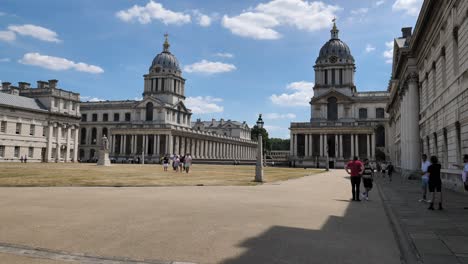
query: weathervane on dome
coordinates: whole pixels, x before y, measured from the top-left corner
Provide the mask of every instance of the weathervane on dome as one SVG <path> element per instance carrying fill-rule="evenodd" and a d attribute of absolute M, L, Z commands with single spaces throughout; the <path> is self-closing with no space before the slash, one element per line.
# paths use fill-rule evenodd
<path fill-rule="evenodd" d="M 332 20 L 333 24 L 333 27 L 331 31 L 331 38 L 334 39 L 339 39 L 338 34 L 339 31 L 336 26 L 336 20 L 337 20 L 335 16 Z"/>

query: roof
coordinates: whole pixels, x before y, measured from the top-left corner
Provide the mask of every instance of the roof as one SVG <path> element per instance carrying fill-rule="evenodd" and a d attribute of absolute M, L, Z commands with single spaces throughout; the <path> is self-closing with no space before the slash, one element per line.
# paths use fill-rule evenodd
<path fill-rule="evenodd" d="M 49 110 L 36 99 L 17 95 L 13 95 L 1 92 L 0 93 L 0 105 L 4 105 L 14 107 L 29 109 L 39 111 L 47 111 Z"/>
<path fill-rule="evenodd" d="M 209 121 L 191 122 L 193 123 L 192 125 L 198 124 L 201 123 L 206 127 L 217 127 L 221 126 L 221 121 L 220 121 L 212 120 L 214 121 Z M 241 127 L 243 124 L 242 122 L 236 121 L 228 120 L 223 122 L 223 125 L 230 124 L 234 125 L 235 126 Z"/>

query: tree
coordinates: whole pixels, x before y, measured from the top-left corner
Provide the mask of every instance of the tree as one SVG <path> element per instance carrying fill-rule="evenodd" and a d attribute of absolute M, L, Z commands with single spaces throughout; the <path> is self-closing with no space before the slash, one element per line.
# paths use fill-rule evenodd
<path fill-rule="evenodd" d="M 290 149 L 290 140 L 288 139 L 275 138 L 271 138 L 270 141 L 271 150 L 280 150 L 289 151 Z"/>
<path fill-rule="evenodd" d="M 251 139 L 254 141 L 258 141 L 258 135 L 260 134 L 262 135 L 263 147 L 263 151 L 265 152 L 270 150 L 271 148 L 271 146 L 269 137 L 268 133 L 265 128 L 260 129 L 256 124 L 251 130 Z"/>

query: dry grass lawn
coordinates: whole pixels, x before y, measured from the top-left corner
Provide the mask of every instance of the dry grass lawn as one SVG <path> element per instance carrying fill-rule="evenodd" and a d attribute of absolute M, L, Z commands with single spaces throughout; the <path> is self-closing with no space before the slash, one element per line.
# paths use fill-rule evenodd
<path fill-rule="evenodd" d="M 170 167 L 168 172 L 164 172 L 161 165 L 136 165 L 116 164 L 110 167 L 101 167 L 94 164 L 52 163 L 0 163 L 0 186 L 4 187 L 17 186 L 116 186 L 120 187 L 129 186 L 183 186 L 206 185 L 212 186 L 223 185 L 256 185 L 253 181 L 255 170 L 255 166 L 209 165 L 193 164 L 190 173 L 175 173 Z M 264 171 L 264 182 L 270 182 L 283 181 L 319 173 L 324 170 L 291 168 L 267 167 Z"/>

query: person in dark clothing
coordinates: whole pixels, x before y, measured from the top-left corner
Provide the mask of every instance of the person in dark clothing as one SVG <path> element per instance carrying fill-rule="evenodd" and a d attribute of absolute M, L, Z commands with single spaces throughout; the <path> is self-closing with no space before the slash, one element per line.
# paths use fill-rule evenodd
<path fill-rule="evenodd" d="M 368 201 L 369 199 L 369 193 L 373 186 L 373 179 L 374 171 L 370 164 L 368 159 L 365 159 L 364 162 L 364 170 L 362 174 L 362 179 L 365 190 L 362 195 L 365 200 Z"/>
<path fill-rule="evenodd" d="M 387 170 L 390 182 L 391 180 L 392 182 L 392 176 L 394 169 L 394 167 L 390 161 L 389 164 L 387 166 Z"/>
<path fill-rule="evenodd" d="M 439 193 L 439 205 L 438 209 L 443 211 L 442 202 L 442 184 L 440 172 L 441 170 L 441 166 L 438 162 L 438 160 L 436 156 L 431 156 L 430 160 L 431 164 L 428 169 L 429 179 L 429 192 L 432 193 L 432 200 L 428 209 L 430 210 L 434 210 L 434 204 L 436 200 L 436 192 Z"/>

